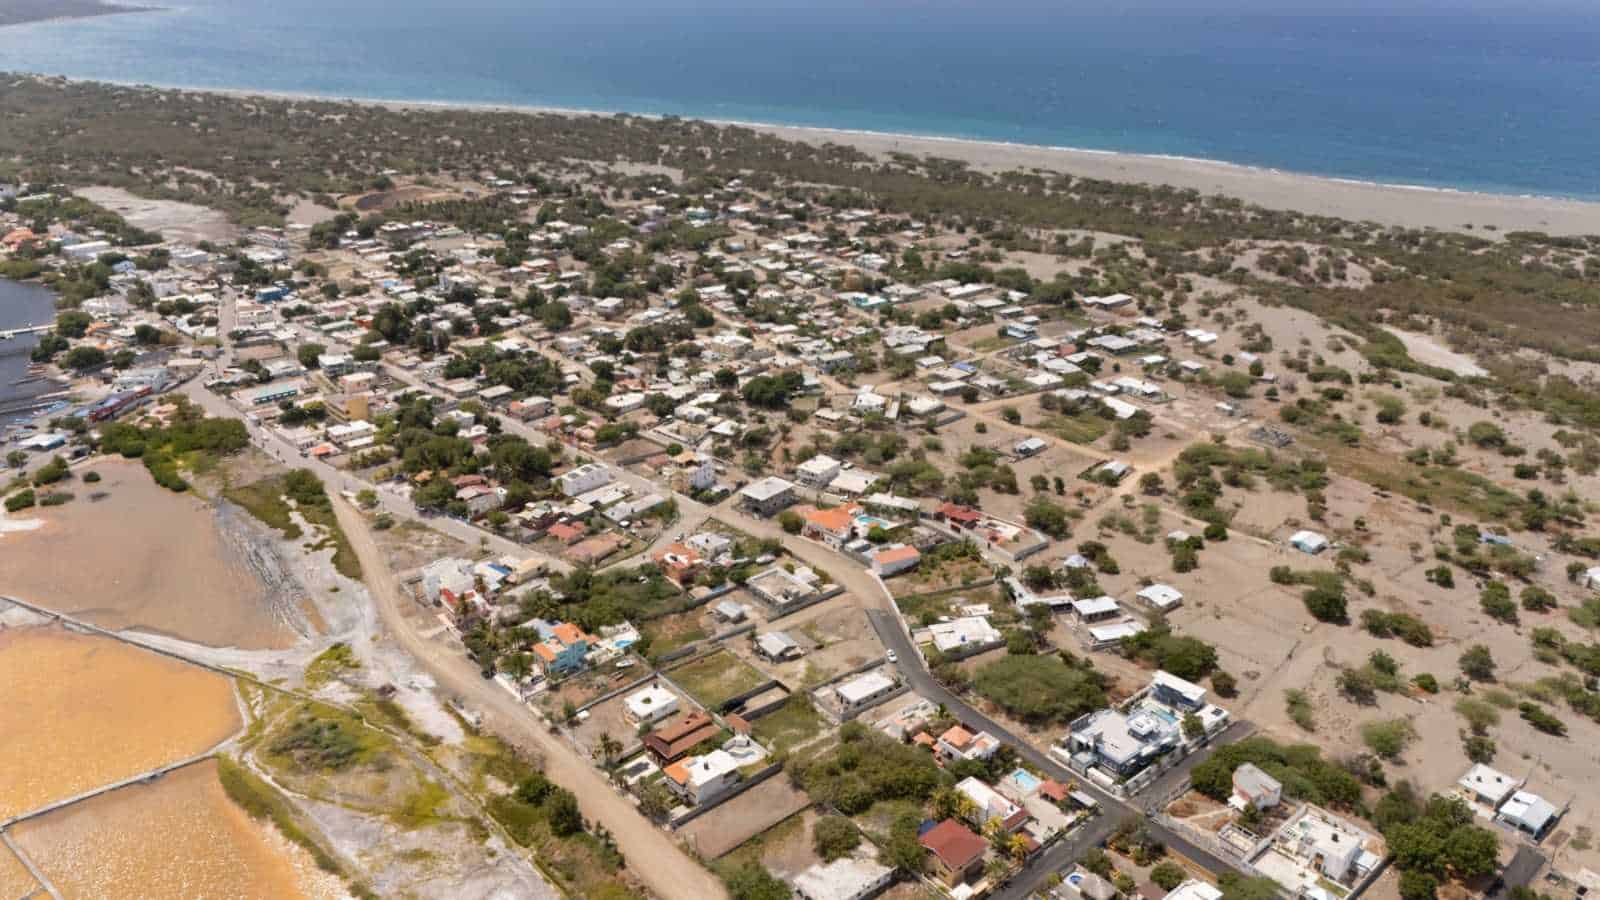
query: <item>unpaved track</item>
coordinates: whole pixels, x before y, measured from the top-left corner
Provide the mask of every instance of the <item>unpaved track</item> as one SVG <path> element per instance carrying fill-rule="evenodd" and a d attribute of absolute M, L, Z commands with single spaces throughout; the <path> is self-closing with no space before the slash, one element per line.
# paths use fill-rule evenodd
<path fill-rule="evenodd" d="M 333 503 L 338 519 L 361 563 L 366 580 L 387 632 L 434 677 L 441 688 L 462 698 L 483 715 L 486 726 L 518 747 L 541 754 L 547 776 L 576 793 L 583 816 L 604 826 L 616 840 L 631 869 L 658 897 L 687 900 L 727 897 L 720 881 L 681 850 L 665 833 L 648 822 L 632 805 L 617 794 L 597 770 L 544 728 L 529 709 L 480 674 L 470 660 L 426 640 L 401 613 L 404 595 L 362 516 L 341 497 L 335 495 Z"/>

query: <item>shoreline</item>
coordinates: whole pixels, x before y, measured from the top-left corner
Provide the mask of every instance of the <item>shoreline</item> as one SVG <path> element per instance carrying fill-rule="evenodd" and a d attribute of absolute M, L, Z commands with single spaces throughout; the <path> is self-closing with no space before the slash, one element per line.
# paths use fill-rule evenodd
<path fill-rule="evenodd" d="M 852 146 L 881 160 L 893 152 L 960 160 L 985 173 L 1036 168 L 1073 176 L 1123 183 L 1165 185 L 1235 198 L 1261 207 L 1384 225 L 1452 231 L 1492 238 L 1509 231 L 1539 231 L 1557 235 L 1600 234 L 1600 201 L 1552 196 L 1484 192 L 1467 189 L 1383 182 L 1296 172 L 1211 159 L 1017 143 L 970 138 L 679 116 L 717 126 L 746 128 L 787 140 L 814 145 L 830 143 Z M 102 80 L 103 84 L 237 98 L 348 104 L 404 111 L 457 111 L 581 117 L 626 115 L 646 119 L 667 118 L 664 114 L 483 101 L 398 99 L 243 88 L 214 88 Z M 25 73 L 38 77 L 90 83 L 97 80 Z"/>
<path fill-rule="evenodd" d="M 91 2 L 82 3 L 65 12 L 54 10 L 40 10 L 36 12 L 23 11 L 20 18 L 13 20 L 0 17 L 0 28 L 47 23 L 64 22 L 119 14 L 160 11 L 162 7 L 140 6 L 91 0 Z"/>

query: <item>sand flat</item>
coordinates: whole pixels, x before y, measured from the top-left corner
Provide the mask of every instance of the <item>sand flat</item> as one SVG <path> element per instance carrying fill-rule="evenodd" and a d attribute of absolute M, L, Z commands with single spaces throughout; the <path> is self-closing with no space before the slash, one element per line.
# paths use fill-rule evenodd
<path fill-rule="evenodd" d="M 0 630 L 0 684 L 6 687 L 0 710 L 0 819 L 23 812 L 204 752 L 234 734 L 242 725 L 231 682 L 223 676 L 110 639 L 81 635 L 53 626 Z"/>
<path fill-rule="evenodd" d="M 275 649 L 290 646 L 296 635 L 273 611 L 260 583 L 234 548 L 225 543 L 205 502 L 188 494 L 176 494 L 155 484 L 141 464 L 108 458 L 79 471 L 97 470 L 104 480 L 96 484 L 69 483 L 76 499 L 64 506 L 37 509 L 35 517 L 45 523 L 33 531 L 4 534 L 0 563 L 0 592 L 113 629 L 141 628 L 213 646 L 234 646 L 246 649 Z M 94 493 L 105 493 L 103 500 L 90 500 Z"/>
<path fill-rule="evenodd" d="M 338 879 L 317 869 L 308 852 L 288 842 L 275 830 L 251 819 L 228 798 L 218 779 L 216 762 L 208 760 L 170 774 L 156 783 L 130 786 L 14 827 L 14 839 L 51 881 L 68 897 L 213 898 L 334 898 L 347 895 Z"/>
<path fill-rule="evenodd" d="M 0 846 L 0 898 L 23 898 L 39 886 L 20 860 L 11 853 L 9 849 Z"/>

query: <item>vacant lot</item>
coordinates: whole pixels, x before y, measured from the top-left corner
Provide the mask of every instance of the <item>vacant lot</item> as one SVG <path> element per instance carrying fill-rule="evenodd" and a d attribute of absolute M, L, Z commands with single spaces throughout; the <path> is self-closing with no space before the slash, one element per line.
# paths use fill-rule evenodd
<path fill-rule="evenodd" d="M 788 778 L 780 773 L 693 821 L 680 832 L 691 847 L 707 858 L 721 857 L 782 821 L 780 828 L 788 829 L 787 819 L 810 805 L 810 800 L 804 793 L 791 785 Z M 795 852 L 789 834 L 778 834 L 778 840 L 763 844 L 762 856 L 771 851 L 775 858 L 789 852 Z M 804 840 L 805 850 L 809 852 L 809 840 Z M 808 833 L 803 829 L 799 829 L 802 836 Z"/>
<path fill-rule="evenodd" d="M 757 740 L 775 753 L 783 753 L 807 743 L 822 734 L 829 724 L 813 704 L 809 694 L 796 694 L 778 710 L 760 718 L 753 725 L 752 734 Z"/>
<path fill-rule="evenodd" d="M 726 650 L 718 650 L 665 673 L 678 685 L 704 706 L 714 709 L 731 698 L 757 687 L 768 680 L 764 675 Z"/>

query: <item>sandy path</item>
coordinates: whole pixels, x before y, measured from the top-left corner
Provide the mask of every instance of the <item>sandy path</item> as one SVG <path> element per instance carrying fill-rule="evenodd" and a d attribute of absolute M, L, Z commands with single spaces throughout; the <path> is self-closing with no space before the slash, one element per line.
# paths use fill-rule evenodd
<path fill-rule="evenodd" d="M 545 773 L 554 781 L 576 793 L 584 816 L 603 825 L 614 837 L 629 862 L 629 868 L 660 897 L 694 900 L 727 896 L 719 880 L 684 853 L 666 834 L 649 823 L 630 803 L 618 795 L 599 772 L 564 743 L 548 733 L 528 709 L 482 676 L 466 658 L 431 643 L 401 614 L 401 588 L 372 537 L 364 518 L 340 497 L 333 502 L 338 518 L 361 562 L 367 580 L 387 630 L 435 678 L 442 689 L 470 700 L 472 707 L 482 713 L 487 727 L 521 747 L 539 752 L 545 762 Z"/>

